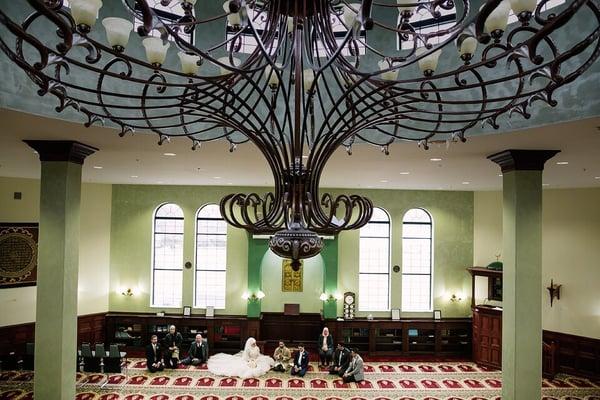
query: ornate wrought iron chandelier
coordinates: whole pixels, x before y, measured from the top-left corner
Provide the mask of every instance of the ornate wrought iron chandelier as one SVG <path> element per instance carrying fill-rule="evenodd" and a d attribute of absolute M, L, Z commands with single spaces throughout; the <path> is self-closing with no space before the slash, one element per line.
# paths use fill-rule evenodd
<path fill-rule="evenodd" d="M 194 0 L 162 0 L 160 5 L 181 7 L 182 15 L 175 20 L 166 18 L 145 0 L 122 0 L 123 18 L 103 18 L 104 31 L 95 24 L 102 0 L 71 0 L 68 9 L 61 0 L 26 0 L 33 12 L 23 20 L 0 9 L 0 21 L 13 36 L 3 34 L 0 43 L 3 51 L 39 86 L 39 95 L 51 94 L 58 99 L 57 112 L 73 107 L 87 118 L 85 125 L 108 122 L 120 128 L 120 136 L 136 130 L 150 130 L 159 135 L 159 145 L 178 135 L 190 138 L 194 150 L 206 140 L 228 139 L 231 151 L 239 144 L 250 140 L 261 150 L 274 176 L 274 190 L 265 195 L 237 193 L 224 197 L 219 207 L 228 223 L 255 233 L 275 233 L 269 244 L 274 253 L 297 260 L 317 255 L 323 246 L 321 235 L 359 228 L 370 220 L 373 204 L 365 196 L 319 194 L 319 183 L 325 164 L 336 150 L 344 146 L 350 155 L 355 141 L 378 145 L 385 154 L 394 140 L 413 140 L 426 150 L 432 141 L 465 141 L 465 133 L 479 122 L 498 128 L 499 115 L 530 117 L 530 107 L 538 100 L 555 107 L 553 92 L 574 80 L 596 60 L 600 51 L 600 14 L 598 0 L 573 0 L 555 13 L 544 12 L 548 0 L 488 0 L 478 11 L 472 10 L 470 0 L 407 0 L 371 1 L 353 4 L 338 0 L 229 0 L 215 15 L 203 15 L 204 1 L 196 14 Z M 442 29 L 426 31 L 418 28 L 417 14 L 436 22 L 445 18 L 450 9 L 456 16 Z M 144 38 L 145 55 L 128 45 L 134 19 L 140 22 L 136 32 Z M 229 33 L 216 43 L 203 42 L 202 34 L 227 24 Z M 587 33 L 573 27 L 576 14 L 591 24 Z M 383 46 L 367 42 L 365 32 L 374 32 Z M 251 40 L 256 48 L 244 54 L 244 41 Z M 508 26 L 511 9 L 519 21 Z M 175 45 L 179 49 L 178 59 L 167 50 Z M 564 31 L 561 44 L 552 38 Z M 188 37 L 195 32 L 197 37 L 194 43 Z M 160 37 L 147 35 L 158 31 Z"/>

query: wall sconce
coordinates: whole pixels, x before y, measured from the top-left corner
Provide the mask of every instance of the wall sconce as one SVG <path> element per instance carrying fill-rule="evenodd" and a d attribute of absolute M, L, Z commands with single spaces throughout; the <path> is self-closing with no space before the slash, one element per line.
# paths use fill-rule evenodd
<path fill-rule="evenodd" d="M 327 295 L 327 294 L 323 292 L 320 296 L 319 299 L 322 301 L 332 302 L 337 301 L 342 299 L 344 297 L 339 293 L 331 294 Z"/>
<path fill-rule="evenodd" d="M 122 291 L 121 293 L 123 296 L 127 296 L 130 297 L 134 295 L 134 291 L 130 288 L 126 288 L 128 289 Z"/>
<path fill-rule="evenodd" d="M 560 301 L 560 289 L 562 285 L 555 284 L 553 283 L 553 279 L 551 279 L 551 283 L 549 287 L 546 288 L 548 289 L 550 296 L 550 302 L 552 308 L 554 298 L 555 298 Z"/>
<path fill-rule="evenodd" d="M 453 302 L 458 302 L 462 301 L 462 296 L 461 294 L 457 295 L 456 294 L 452 294 L 450 298 L 450 301 Z"/>
<path fill-rule="evenodd" d="M 246 300 L 250 302 L 256 302 L 264 298 L 265 297 L 265 293 L 260 290 L 256 293 L 248 294 L 248 292 L 244 292 L 242 296 L 241 295 L 242 299 Z"/>

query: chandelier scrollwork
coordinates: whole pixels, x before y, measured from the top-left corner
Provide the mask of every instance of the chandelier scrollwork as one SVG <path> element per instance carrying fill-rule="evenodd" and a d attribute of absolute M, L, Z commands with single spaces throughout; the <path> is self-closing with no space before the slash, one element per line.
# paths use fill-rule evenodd
<path fill-rule="evenodd" d="M 580 77 L 600 54 L 600 14 L 598 0 L 572 0 L 555 11 L 544 11 L 548 0 L 490 0 L 474 11 L 469 0 L 408 0 L 348 2 L 337 0 L 230 0 L 218 8 L 191 0 L 160 0 L 161 7 L 180 5 L 182 14 L 175 19 L 166 18 L 146 0 L 122 0 L 121 16 L 102 19 L 103 30 L 95 24 L 102 0 L 71 0 L 68 9 L 61 0 L 26 0 L 32 12 L 20 22 L 13 6 L 0 8 L 0 22 L 5 28 L 0 40 L 2 51 L 36 83 L 40 95 L 50 94 L 58 100 L 57 113 L 72 108 L 85 116 L 85 125 L 105 123 L 118 127 L 121 135 L 147 129 L 158 135 L 160 145 L 179 135 L 191 139 L 193 151 L 206 141 L 224 139 L 230 143 L 230 151 L 248 140 L 259 148 L 274 175 L 274 190 L 262 196 L 255 193 L 227 195 L 221 202 L 221 213 L 230 224 L 255 233 L 275 233 L 270 242 L 273 252 L 296 260 L 316 255 L 324 245 L 320 236 L 363 227 L 371 218 L 373 205 L 365 196 L 321 194 L 319 184 L 325 165 L 336 150 L 343 147 L 351 155 L 354 142 L 376 145 L 387 155 L 394 140 L 412 140 L 425 149 L 435 141 L 465 141 L 467 132 L 479 123 L 499 128 L 499 116 L 529 118 L 537 100 L 555 107 L 554 91 Z M 433 21 L 446 21 L 443 29 L 423 31 L 415 23 L 416 16 L 425 14 Z M 134 20 L 138 22 L 137 34 L 145 39 L 135 49 L 129 40 Z M 507 24 L 511 9 L 519 21 Z M 253 42 L 253 49 L 247 51 L 245 41 Z M 454 17 L 448 22 L 448 11 L 453 9 Z M 222 29 L 222 37 L 214 33 L 216 28 Z M 194 32 L 196 41 L 186 39 Z"/>

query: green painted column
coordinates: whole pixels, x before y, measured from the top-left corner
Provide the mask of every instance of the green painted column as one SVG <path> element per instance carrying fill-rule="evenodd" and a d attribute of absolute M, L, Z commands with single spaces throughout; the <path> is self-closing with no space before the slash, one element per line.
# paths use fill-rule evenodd
<path fill-rule="evenodd" d="M 501 166 L 503 174 L 503 309 L 502 332 L 502 400 L 541 399 L 542 359 L 542 307 L 541 303 L 542 283 L 542 174 L 544 163 L 559 151 L 546 150 L 507 150 L 487 157 Z"/>
<path fill-rule="evenodd" d="M 262 281 L 261 274 L 261 262 L 265 253 L 265 251 L 268 247 L 268 240 L 264 239 L 253 239 L 250 233 L 249 235 L 248 244 L 248 294 L 257 293 L 261 288 Z M 247 317 L 252 318 L 259 318 L 261 313 L 261 304 L 260 300 L 249 300 L 247 308 Z"/>
<path fill-rule="evenodd" d="M 77 302 L 81 180 L 82 165 L 85 158 L 98 149 L 74 141 L 32 141 L 26 140 L 27 144 L 38 152 L 41 160 L 41 179 L 36 311 L 35 336 L 35 361 L 34 394 L 36 399 L 53 400 L 73 400 L 75 396 L 76 354 L 77 348 Z"/>
<path fill-rule="evenodd" d="M 324 240 L 324 247 L 321 252 L 324 264 L 324 268 L 323 291 L 328 295 L 337 293 L 338 274 L 338 241 L 336 237 L 334 240 Z M 323 317 L 326 319 L 335 319 L 337 316 L 337 305 L 336 301 L 323 301 Z"/>

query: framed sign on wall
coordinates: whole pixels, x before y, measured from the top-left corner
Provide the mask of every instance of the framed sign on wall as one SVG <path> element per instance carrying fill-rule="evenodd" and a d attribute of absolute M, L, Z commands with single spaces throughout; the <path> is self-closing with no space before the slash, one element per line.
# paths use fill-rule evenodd
<path fill-rule="evenodd" d="M 282 292 L 303 292 L 303 260 L 300 260 L 300 268 L 296 271 L 293 270 L 291 264 L 293 260 L 287 259 L 282 260 Z"/>
<path fill-rule="evenodd" d="M 0 223 L 0 288 L 18 287 L 25 286 L 36 286 L 37 272 L 38 244 L 38 223 Z"/>

